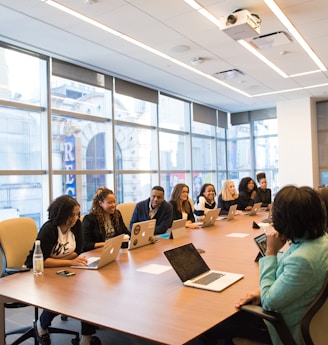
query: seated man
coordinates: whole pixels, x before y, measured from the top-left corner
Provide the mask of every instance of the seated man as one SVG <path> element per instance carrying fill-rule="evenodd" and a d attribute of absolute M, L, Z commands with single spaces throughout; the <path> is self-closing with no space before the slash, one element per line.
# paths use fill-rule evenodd
<path fill-rule="evenodd" d="M 164 191 L 163 187 L 159 186 L 154 186 L 151 191 L 150 198 L 144 200 L 137 203 L 132 216 L 130 224 L 130 230 L 132 229 L 132 225 L 137 222 L 146 221 L 152 219 L 156 219 L 155 234 L 161 234 L 165 233 L 170 226 L 171 228 L 173 213 L 171 204 L 165 201 L 164 196 Z"/>

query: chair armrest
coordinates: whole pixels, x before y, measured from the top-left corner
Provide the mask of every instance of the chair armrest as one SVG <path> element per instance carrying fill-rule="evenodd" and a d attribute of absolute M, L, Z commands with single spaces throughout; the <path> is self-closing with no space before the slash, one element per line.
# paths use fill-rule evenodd
<path fill-rule="evenodd" d="M 245 311 L 262 318 L 262 319 L 266 320 L 272 324 L 276 330 L 283 344 L 293 345 L 297 345 L 290 332 L 284 320 L 280 314 L 276 312 L 272 311 L 268 311 L 264 310 L 261 306 L 248 304 L 249 305 L 242 305 L 241 310 Z"/>

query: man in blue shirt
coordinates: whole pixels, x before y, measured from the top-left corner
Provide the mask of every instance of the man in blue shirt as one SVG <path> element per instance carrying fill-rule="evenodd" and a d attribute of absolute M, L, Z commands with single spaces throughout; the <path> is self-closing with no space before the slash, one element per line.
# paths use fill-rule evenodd
<path fill-rule="evenodd" d="M 170 228 L 172 224 L 173 213 L 171 204 L 164 200 L 164 191 L 163 187 L 159 186 L 154 186 L 151 191 L 150 197 L 148 199 L 141 201 L 137 203 L 132 216 L 130 224 L 130 230 L 132 229 L 132 225 L 137 222 L 145 221 L 153 219 L 157 219 L 156 220 L 155 234 L 162 234 L 166 232 L 168 228 Z"/>

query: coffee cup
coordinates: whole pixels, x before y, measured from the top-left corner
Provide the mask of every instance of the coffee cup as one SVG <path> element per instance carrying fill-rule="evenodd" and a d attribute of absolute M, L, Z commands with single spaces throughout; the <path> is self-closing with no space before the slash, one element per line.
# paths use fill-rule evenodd
<path fill-rule="evenodd" d="M 129 235 L 125 234 L 123 237 L 121 248 L 121 252 L 123 253 L 127 253 L 128 252 L 129 242 L 130 238 Z"/>

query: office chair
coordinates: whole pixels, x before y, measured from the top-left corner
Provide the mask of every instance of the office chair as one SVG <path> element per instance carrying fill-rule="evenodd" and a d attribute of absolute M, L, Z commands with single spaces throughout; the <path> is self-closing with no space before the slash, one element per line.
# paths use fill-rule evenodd
<path fill-rule="evenodd" d="M 3 276 L 11 274 L 17 274 L 21 271 L 27 256 L 32 248 L 38 232 L 37 226 L 33 220 L 29 218 L 15 218 L 6 220 L 0 222 L 0 242 L 4 265 L 3 272 L 4 272 Z M 33 326 L 38 319 L 38 308 L 34 307 L 34 320 L 32 325 L 6 332 L 5 335 L 22 334 L 19 338 L 14 341 L 11 345 L 17 345 L 30 338 L 34 338 L 34 345 L 38 344 Z M 72 339 L 72 344 L 79 344 L 79 332 L 63 329 L 53 327 L 49 327 L 49 333 L 53 333 L 70 334 L 76 337 Z M 26 304 L 13 302 L 14 303 L 6 303 L 4 308 L 17 308 L 26 307 Z"/>
<path fill-rule="evenodd" d="M 134 209 L 135 209 L 136 203 L 134 202 L 129 202 L 125 203 L 119 204 L 117 206 L 117 209 L 121 212 L 122 216 L 125 225 L 129 230 L 130 224 L 130 223 Z"/>
<path fill-rule="evenodd" d="M 327 328 L 328 320 L 328 274 L 322 288 L 315 299 L 306 311 L 301 321 L 301 332 L 305 345 L 323 345 L 327 344 L 328 334 L 328 326 Z M 245 311 L 256 315 L 270 322 L 275 328 L 280 337 L 281 340 L 284 345 L 297 345 L 283 319 L 279 313 L 266 311 L 261 308 L 263 307 L 252 305 L 244 305 L 241 309 Z M 234 338 L 233 341 L 235 345 L 255 345 L 254 341 L 248 341 L 247 339 L 239 338 Z M 258 343 L 259 345 L 263 345 L 262 343 Z"/>

